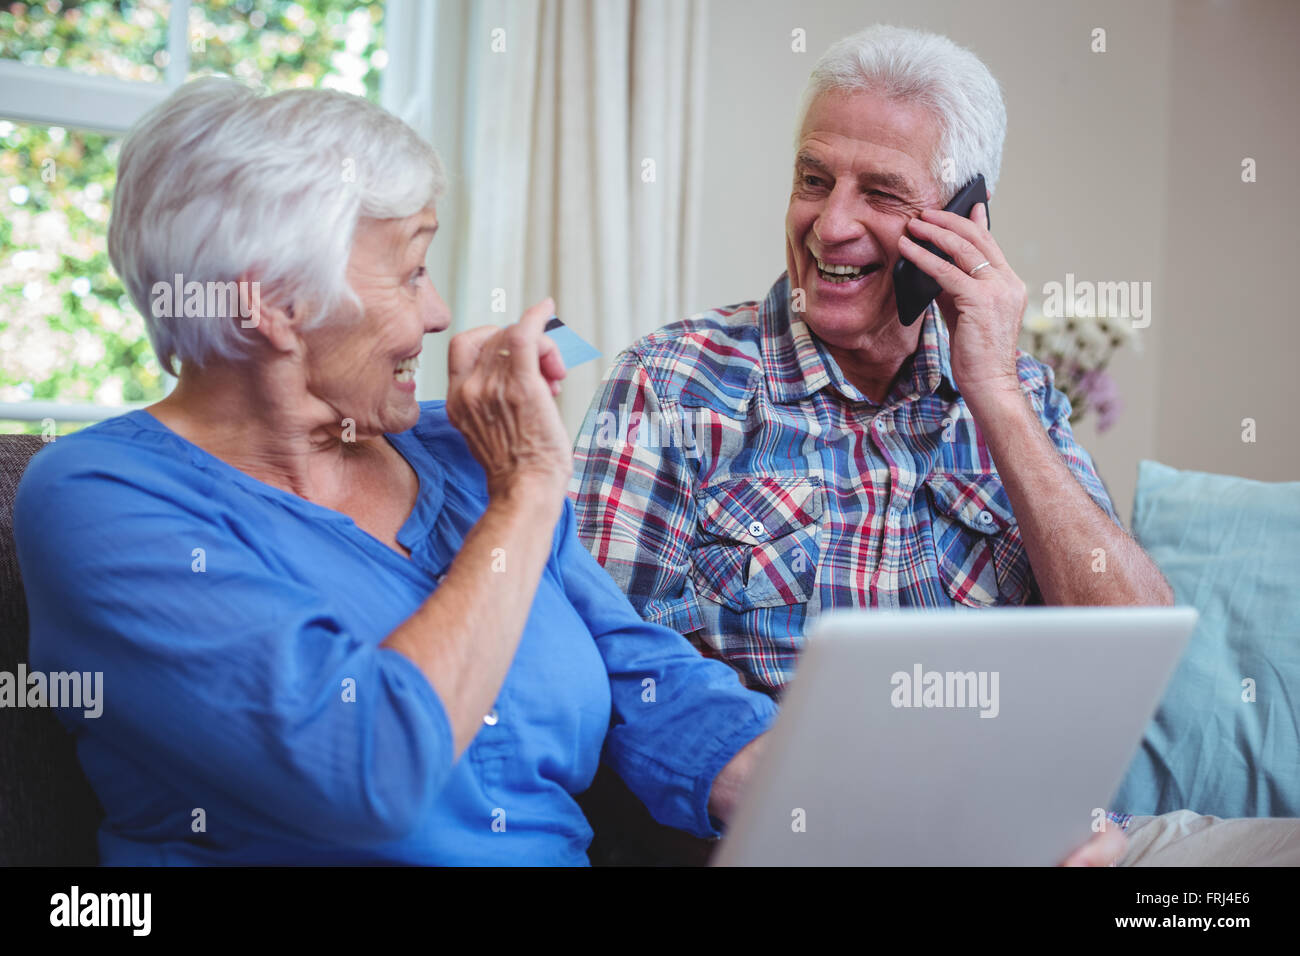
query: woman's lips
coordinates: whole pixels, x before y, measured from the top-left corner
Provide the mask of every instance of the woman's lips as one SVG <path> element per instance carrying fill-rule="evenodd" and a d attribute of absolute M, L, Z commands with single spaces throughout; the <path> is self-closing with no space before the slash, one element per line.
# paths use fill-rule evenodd
<path fill-rule="evenodd" d="M 394 380 L 399 388 L 414 390 L 415 386 L 415 377 L 419 366 L 418 355 L 405 359 L 400 362 L 394 372 Z"/>

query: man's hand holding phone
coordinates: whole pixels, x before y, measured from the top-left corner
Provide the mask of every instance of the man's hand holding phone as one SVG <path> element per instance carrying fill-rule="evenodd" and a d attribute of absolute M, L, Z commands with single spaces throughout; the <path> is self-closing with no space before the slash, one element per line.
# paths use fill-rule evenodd
<path fill-rule="evenodd" d="M 911 220 L 899 244 L 900 255 L 939 284 L 938 305 L 949 325 L 951 364 L 956 385 L 970 404 L 1020 388 L 1016 368 L 1016 352 L 1021 320 L 1027 303 L 1027 286 L 1011 268 L 988 229 L 987 203 L 976 204 L 970 219 L 946 210 L 924 210 L 919 218 Z M 951 258 L 950 262 L 921 246 L 925 240 Z"/>
<path fill-rule="evenodd" d="M 943 291 L 938 282 L 907 258 L 899 258 L 893 269 L 893 281 L 898 319 L 902 325 L 909 326 L 919 319 L 927 307 Z M 975 206 L 982 203 L 987 204 L 988 195 L 984 178 L 978 174 L 956 193 L 944 209 L 965 218 L 972 218 Z M 921 247 L 951 262 L 951 257 L 931 243 L 922 240 Z"/>

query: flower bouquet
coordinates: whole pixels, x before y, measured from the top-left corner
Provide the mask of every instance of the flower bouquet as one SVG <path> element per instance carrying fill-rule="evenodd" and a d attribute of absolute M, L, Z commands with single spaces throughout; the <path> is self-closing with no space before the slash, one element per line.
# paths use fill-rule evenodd
<path fill-rule="evenodd" d="M 1066 395 L 1072 406 L 1070 421 L 1074 425 L 1091 411 L 1096 411 L 1098 432 L 1104 432 L 1115 424 L 1123 410 L 1123 400 L 1107 366 L 1116 351 L 1134 338 L 1131 322 L 1096 314 L 1053 317 L 1045 313 L 1041 302 L 1030 302 L 1022 326 L 1019 347 L 1051 367 L 1054 371 L 1056 387 Z"/>

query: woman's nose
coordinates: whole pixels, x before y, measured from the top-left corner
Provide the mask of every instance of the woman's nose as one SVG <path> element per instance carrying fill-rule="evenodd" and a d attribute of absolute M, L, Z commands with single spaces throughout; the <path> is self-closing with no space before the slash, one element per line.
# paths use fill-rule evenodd
<path fill-rule="evenodd" d="M 424 327 L 426 334 L 441 332 L 451 325 L 451 317 L 449 308 L 434 286 L 432 293 L 432 299 L 424 317 Z"/>

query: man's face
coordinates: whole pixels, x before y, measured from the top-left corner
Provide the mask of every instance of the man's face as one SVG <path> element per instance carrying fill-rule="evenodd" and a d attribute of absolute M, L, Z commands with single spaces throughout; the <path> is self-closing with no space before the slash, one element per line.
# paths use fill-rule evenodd
<path fill-rule="evenodd" d="M 802 316 L 819 338 L 840 349 L 853 350 L 867 347 L 897 320 L 891 270 L 899 258 L 898 241 L 908 221 L 926 207 L 938 207 L 942 192 L 929 167 L 940 136 L 938 121 L 924 108 L 870 93 L 831 93 L 816 98 L 801 130 L 786 221 L 787 263 L 792 289 L 804 289 L 806 311 Z"/>

